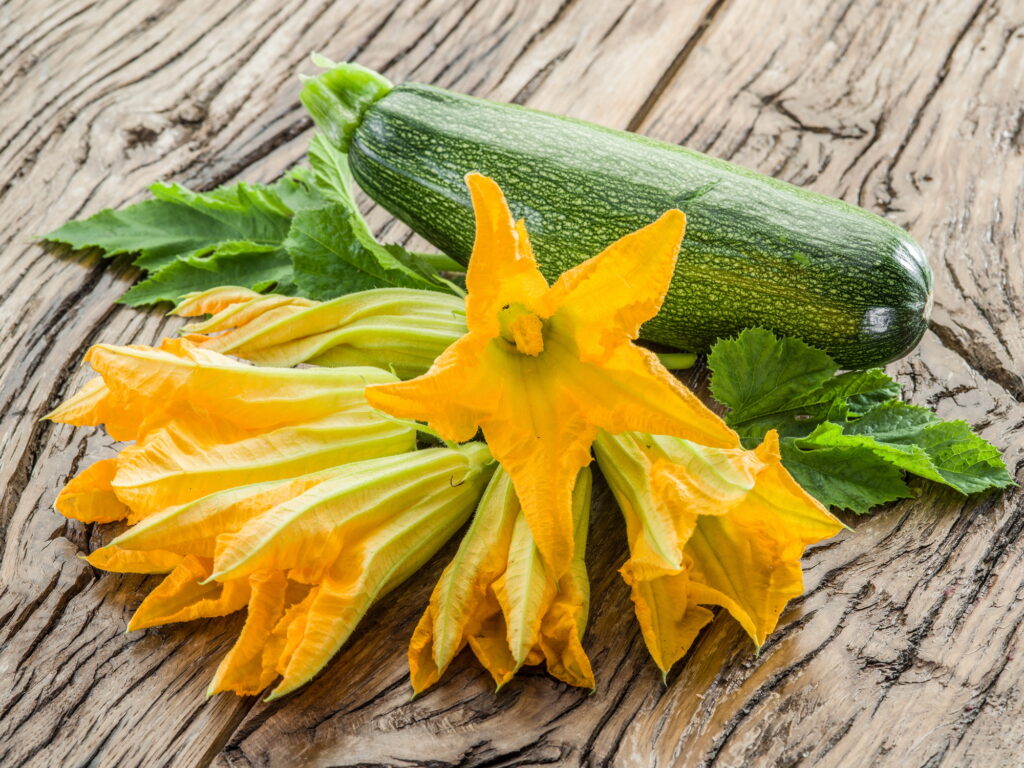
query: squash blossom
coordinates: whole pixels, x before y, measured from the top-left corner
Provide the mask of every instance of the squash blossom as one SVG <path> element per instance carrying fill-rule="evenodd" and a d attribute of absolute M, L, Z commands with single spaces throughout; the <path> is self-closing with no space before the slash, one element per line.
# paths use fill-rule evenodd
<path fill-rule="evenodd" d="M 466 176 L 476 216 L 475 243 L 467 274 L 466 314 L 468 333 L 446 350 L 424 376 L 406 382 L 368 387 L 369 403 L 398 417 L 427 421 L 442 437 L 455 442 L 470 440 L 481 427 L 492 452 L 511 477 L 532 535 L 552 579 L 559 579 L 569 568 L 575 555 L 571 493 L 579 470 L 590 462 L 590 448 L 599 427 L 614 433 L 633 430 L 672 435 L 723 448 L 738 448 L 738 436 L 661 365 L 655 355 L 633 344 L 642 323 L 656 314 L 668 289 L 686 220 L 681 211 L 670 210 L 654 223 L 620 239 L 598 255 L 561 275 L 550 287 L 538 269 L 523 221 L 515 222 L 498 185 L 481 174 Z"/>
<path fill-rule="evenodd" d="M 466 332 L 464 301 L 456 296 L 432 291 L 401 288 L 376 289 L 350 294 L 325 302 L 273 294 L 260 294 L 245 288 L 226 286 L 188 295 L 171 313 L 187 317 L 211 314 L 209 319 L 184 326 L 188 340 L 203 348 L 247 359 L 261 365 L 288 367 L 303 363 L 332 367 L 343 366 L 372 366 L 391 371 L 404 380 L 425 373 L 440 354 Z"/>
<path fill-rule="evenodd" d="M 363 395 L 366 384 L 395 381 L 394 375 L 372 367 L 291 370 L 256 367 L 198 347 L 185 340 L 165 340 L 161 347 L 95 345 L 85 358 L 100 375 L 46 417 L 54 421 L 81 426 L 103 424 L 116 441 L 135 441 L 115 457 L 96 462 L 70 481 L 58 495 L 55 506 L 65 516 L 85 522 L 138 521 L 156 512 L 227 488 L 303 475 L 351 461 L 401 453 L 415 448 L 415 431 L 372 410 Z"/>
<path fill-rule="evenodd" d="M 574 553 L 570 569 L 556 579 L 540 556 L 507 473 L 500 469 L 493 476 L 457 552 L 436 585 L 429 604 L 414 633 L 409 652 L 412 685 L 417 694 L 436 683 L 454 657 L 468 644 L 500 688 L 523 666 L 546 662 L 549 674 L 571 685 L 594 688 L 594 676 L 581 642 L 589 611 L 589 584 L 584 558 L 590 503 L 591 480 L 589 468 L 581 470 L 573 495 Z"/>
<path fill-rule="evenodd" d="M 280 697 L 308 682 L 345 643 L 369 607 L 419 569 L 467 520 L 495 466 L 484 444 L 472 442 L 458 448 L 434 448 L 351 463 L 295 478 L 232 488 L 151 515 L 87 558 L 92 565 L 112 571 L 145 573 L 168 572 L 163 581 L 146 597 L 130 621 L 128 630 L 227 614 L 247 607 L 247 618 L 238 640 L 218 668 L 208 692 L 259 693 L 281 676 L 269 699 Z"/>
<path fill-rule="evenodd" d="M 755 450 L 711 448 L 680 439 L 636 433 L 614 435 L 600 431 L 595 442 L 596 459 L 624 515 L 631 556 L 620 572 L 632 591 L 632 599 L 648 650 L 664 674 L 684 655 L 700 631 L 714 616 L 705 606 L 722 606 L 736 619 L 759 648 L 774 629 L 786 602 L 804 592 L 800 559 L 806 547 L 837 533 L 844 526 L 798 485 L 781 463 L 777 433 L 772 429 Z"/>

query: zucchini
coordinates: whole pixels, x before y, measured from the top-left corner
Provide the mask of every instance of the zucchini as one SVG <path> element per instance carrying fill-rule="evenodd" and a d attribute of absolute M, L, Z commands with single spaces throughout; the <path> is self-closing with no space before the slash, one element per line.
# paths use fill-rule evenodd
<path fill-rule="evenodd" d="M 706 351 L 716 339 L 756 326 L 801 339 L 829 353 L 844 369 L 875 366 L 906 355 L 922 339 L 932 302 L 932 274 L 921 248 L 903 229 L 867 211 L 676 145 L 512 105 L 494 103 L 418 83 L 393 86 L 380 76 L 357 65 L 344 64 L 307 81 L 301 97 L 317 123 L 347 156 L 357 183 L 373 199 L 451 257 L 465 265 L 470 255 L 475 227 L 464 175 L 476 170 L 498 181 L 515 215 L 525 219 L 541 270 L 550 280 L 675 206 L 687 214 L 688 224 L 671 287 L 659 314 L 642 328 L 641 338 L 689 351 Z"/>

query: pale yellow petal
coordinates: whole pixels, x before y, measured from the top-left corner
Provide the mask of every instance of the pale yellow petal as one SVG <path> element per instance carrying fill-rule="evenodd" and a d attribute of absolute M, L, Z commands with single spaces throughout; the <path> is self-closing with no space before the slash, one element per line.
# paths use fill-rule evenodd
<path fill-rule="evenodd" d="M 323 418 L 339 410 L 362 405 L 365 401 L 363 390 L 367 385 L 395 381 L 393 374 L 374 368 L 329 369 L 281 369 L 256 367 L 180 340 L 165 340 L 160 348 L 98 345 L 91 348 L 86 358 L 104 379 L 118 403 L 130 405 L 132 415 L 140 425 L 145 419 L 149 430 L 165 425 L 171 415 L 169 411 L 174 405 L 185 404 L 197 413 L 228 421 L 252 432 Z"/>
<path fill-rule="evenodd" d="M 691 535 L 696 521 L 696 514 L 685 511 L 679 505 L 665 504 L 664 495 L 656 484 L 653 469 L 657 460 L 664 455 L 656 438 L 642 433 L 628 432 L 616 435 L 600 431 L 594 444 L 597 460 L 623 515 L 629 544 L 631 573 L 638 579 L 650 579 L 679 572 L 683 565 L 683 547 Z"/>
<path fill-rule="evenodd" d="M 84 559 L 92 566 L 107 571 L 125 573 L 168 573 L 178 566 L 183 559 L 183 555 L 165 550 L 150 550 L 144 551 L 124 549 L 111 544 L 94 551 Z"/>
<path fill-rule="evenodd" d="M 465 644 L 468 636 L 477 632 L 480 625 L 500 609 L 489 587 L 505 572 L 513 528 L 521 510 L 508 475 L 499 468 L 492 477 L 478 505 L 471 525 L 463 537 L 456 555 L 443 572 L 432 593 L 429 605 L 418 624 L 410 644 L 409 659 L 413 689 L 418 693 L 435 683 Z"/>
<path fill-rule="evenodd" d="M 380 520 L 369 530 L 343 524 L 344 551 L 327 571 L 309 608 L 300 640 L 289 654 L 281 681 L 271 694 L 270 699 L 281 697 L 304 684 L 320 671 L 346 641 L 371 605 L 419 569 L 465 522 L 488 477 L 481 466 L 471 475 L 465 473 L 452 487 L 450 477 L 433 489 L 421 488 L 419 503 L 399 505 L 388 520 Z"/>
<path fill-rule="evenodd" d="M 289 581 L 282 572 L 260 572 L 248 578 L 251 591 L 246 621 L 236 642 L 219 666 L 208 689 L 210 695 L 223 691 L 232 691 L 240 695 L 254 695 L 265 689 L 277 676 L 276 666 L 277 658 L 266 659 L 267 653 L 273 631 L 281 620 L 288 605 Z"/>
<path fill-rule="evenodd" d="M 127 506 L 118 500 L 112 488 L 111 483 L 117 470 L 117 458 L 111 458 L 95 462 L 72 479 L 59 493 L 54 505 L 57 510 L 66 517 L 88 523 L 107 523 L 127 518 L 130 511 Z"/>
<path fill-rule="evenodd" d="M 305 492 L 338 472 L 339 467 L 291 479 L 261 483 L 225 490 L 177 507 L 168 508 L 141 521 L 116 538 L 111 544 L 127 550 L 146 551 L 170 550 L 182 554 L 211 559 L 215 556 L 217 536 L 238 530 L 249 520 Z"/>
<path fill-rule="evenodd" d="M 128 624 L 128 630 L 132 631 L 158 625 L 226 615 L 246 606 L 250 591 L 247 580 L 237 580 L 224 583 L 204 583 L 210 574 L 211 562 L 190 556 L 183 559 L 143 601 Z"/>
<path fill-rule="evenodd" d="M 515 522 L 509 549 L 506 571 L 494 584 L 493 588 L 505 619 L 508 647 L 515 664 L 514 671 L 525 663 L 530 653 L 539 642 L 541 631 L 541 623 L 555 596 L 557 589 L 556 581 L 548 574 L 524 516 L 519 516 Z"/>
<path fill-rule="evenodd" d="M 129 506 L 140 517 L 232 487 L 299 476 L 353 461 L 407 452 L 415 447 L 415 429 L 383 417 L 367 406 L 342 411 L 318 420 L 280 428 L 233 442 L 211 440 L 200 432 L 174 424 L 150 434 L 142 443 L 122 450 L 113 484 L 117 498 Z"/>
<path fill-rule="evenodd" d="M 186 317 L 192 317 L 207 314 L 216 314 L 233 305 L 245 303 L 262 295 L 245 287 L 233 286 L 222 286 L 203 291 L 186 294 L 170 314 Z"/>

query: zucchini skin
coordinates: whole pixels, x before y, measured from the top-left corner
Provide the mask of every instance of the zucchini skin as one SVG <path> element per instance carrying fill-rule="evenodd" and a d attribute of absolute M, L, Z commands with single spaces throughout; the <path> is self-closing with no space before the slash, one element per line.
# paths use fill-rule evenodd
<path fill-rule="evenodd" d="M 498 181 L 515 216 L 525 219 L 540 268 L 549 281 L 675 206 L 688 214 L 687 230 L 669 292 L 659 314 L 642 327 L 641 338 L 686 350 L 705 351 L 717 340 L 753 326 L 796 337 L 830 354 L 842 368 L 869 368 L 906 355 L 923 337 L 931 307 L 932 274 L 921 248 L 904 230 L 869 212 L 676 145 L 512 105 L 498 104 L 420 84 L 399 85 L 366 109 L 351 136 L 347 154 L 355 179 L 370 197 L 458 262 L 468 263 L 474 232 L 473 215 L 464 175 L 476 170 Z"/>

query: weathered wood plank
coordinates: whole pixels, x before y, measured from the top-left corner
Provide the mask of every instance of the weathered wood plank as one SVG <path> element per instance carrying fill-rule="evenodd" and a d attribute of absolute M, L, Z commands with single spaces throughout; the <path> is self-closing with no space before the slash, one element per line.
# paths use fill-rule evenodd
<path fill-rule="evenodd" d="M 30 240 L 68 218 L 141 198 L 145 184 L 164 177 L 205 188 L 238 176 L 269 181 L 302 157 L 310 124 L 298 104 L 296 71 L 311 71 L 305 57 L 315 49 L 340 59 L 356 57 L 399 80 L 413 77 L 485 94 L 503 88 L 542 94 L 546 78 L 561 72 L 602 99 L 580 98 L 578 109 L 612 109 L 617 120 L 634 113 L 672 60 L 672 37 L 700 23 L 701 6 L 675 13 L 676 27 L 650 30 L 659 8 L 636 5 L 645 23 L 622 25 L 621 10 L 592 2 L 568 2 L 539 9 L 512 2 L 365 2 L 357 4 L 290 3 L 55 3 L 42 20 L 33 2 L 7 3 L 0 35 L 0 109 L 9 117 L 0 124 L 0 296 L 0 353 L 8 362 L 0 382 L 0 434 L 6 439 L 0 476 L 6 490 L 0 510 L 0 667 L 6 684 L 0 696 L 0 764 L 203 765 L 217 752 L 253 702 L 224 696 L 207 702 L 203 694 L 207 680 L 237 628 L 237 621 L 199 623 L 123 636 L 127 618 L 152 582 L 98 574 L 76 557 L 110 539 L 112 532 L 66 522 L 49 509 L 58 486 L 89 462 L 112 454 L 114 447 L 101 433 L 36 422 L 38 418 L 88 378 L 76 363 L 94 341 L 153 343 L 178 325 L 158 315 L 113 306 L 135 273 L 121 260 L 112 265 L 46 253 Z M 632 78 L 637 90 L 613 100 L 599 66 L 585 72 L 586 65 L 602 60 Z M 661 43 L 658 53 L 627 67 L 641 38 Z M 391 673 L 398 675 L 402 641 L 389 642 Z M 552 56 L 550 45 L 575 40 Z"/>
<path fill-rule="evenodd" d="M 309 50 L 360 60 L 398 80 L 411 78 L 645 131 L 873 207 L 912 229 L 933 256 L 939 282 L 934 326 L 918 353 L 894 368 L 917 400 L 980 424 L 1020 471 L 1023 461 L 1021 274 L 1018 248 L 1024 171 L 1020 8 L 1009 2 L 812 3 L 797 8 L 737 0 L 688 4 L 575 2 L 533 4 L 432 1 L 313 5 L 296 0 L 284 3 L 55 3 L 42 20 L 29 2 L 7 4 L 0 36 L 0 109 L 0 212 L 0 353 L 8 361 L 0 385 L 4 496 L 0 511 L 0 672 L 0 764 L 205 764 L 216 755 L 218 764 L 765 764 L 1011 764 L 1022 740 L 1020 688 L 1021 494 L 970 502 L 935 490 L 857 525 L 857 533 L 817 549 L 808 560 L 808 594 L 786 611 L 781 630 L 758 658 L 728 617 L 719 617 L 665 688 L 645 656 L 616 567 L 625 549 L 615 510 L 605 494 L 597 501 L 591 552 L 595 616 L 586 641 L 598 673 L 599 693 L 589 697 L 529 672 L 496 696 L 475 663 L 463 658 L 441 686 L 410 704 L 402 648 L 444 557 L 376 612 L 319 681 L 273 708 L 223 696 L 205 703 L 204 685 L 237 626 L 228 619 L 123 636 L 125 620 L 143 594 L 142 580 L 97 575 L 75 558 L 111 534 L 62 521 L 47 508 L 57 487 L 80 466 L 113 450 L 103 435 L 34 422 L 86 377 L 73 363 L 93 341 L 153 341 L 174 327 L 156 314 L 110 307 L 132 276 L 129 268 L 49 257 L 27 239 L 68 217 L 132 199 L 155 177 L 208 186 L 239 176 L 268 180 L 301 158 L 309 123 L 297 105 L 295 75 Z"/>
<path fill-rule="evenodd" d="M 223 765 L 262 765 L 298 759 L 317 765 L 534 764 L 637 765 L 1014 765 L 1022 739 L 1019 668 L 1022 493 L 968 500 L 931 488 L 920 498 L 854 523 L 858 530 L 814 550 L 807 562 L 808 593 L 788 608 L 779 631 L 757 657 L 729 617 L 719 617 L 664 689 L 646 660 L 634 628 L 621 624 L 630 609 L 624 588 L 609 574 L 622 559 L 622 537 L 607 498 L 596 505 L 591 563 L 596 613 L 587 640 L 598 671 L 599 692 L 588 697 L 538 677 L 515 682 L 497 699 L 474 662 L 462 658 L 447 684 L 410 703 L 397 660 L 378 648 L 402 622 L 407 603 L 396 598 L 387 628 L 370 627 L 322 680 L 280 708 L 257 707 L 218 760 Z M 1020 214 L 1022 70 L 1008 63 L 1020 58 L 1022 18 L 1013 4 L 819 2 L 789 6 L 734 0 L 715 9 L 711 23 L 641 122 L 641 129 L 873 208 L 912 229 L 932 255 L 938 278 L 936 323 L 917 354 L 893 367 L 915 401 L 933 405 L 947 418 L 967 418 L 1002 448 L 1018 474 L 1024 463 L 1024 411 L 1014 375 L 1021 366 L 1021 262 L 1015 250 Z M 346 672 L 361 667 L 393 670 L 369 697 L 370 677 Z M 544 84 L 557 104 L 556 78 Z M 574 84 L 561 83 L 567 101 Z"/>

